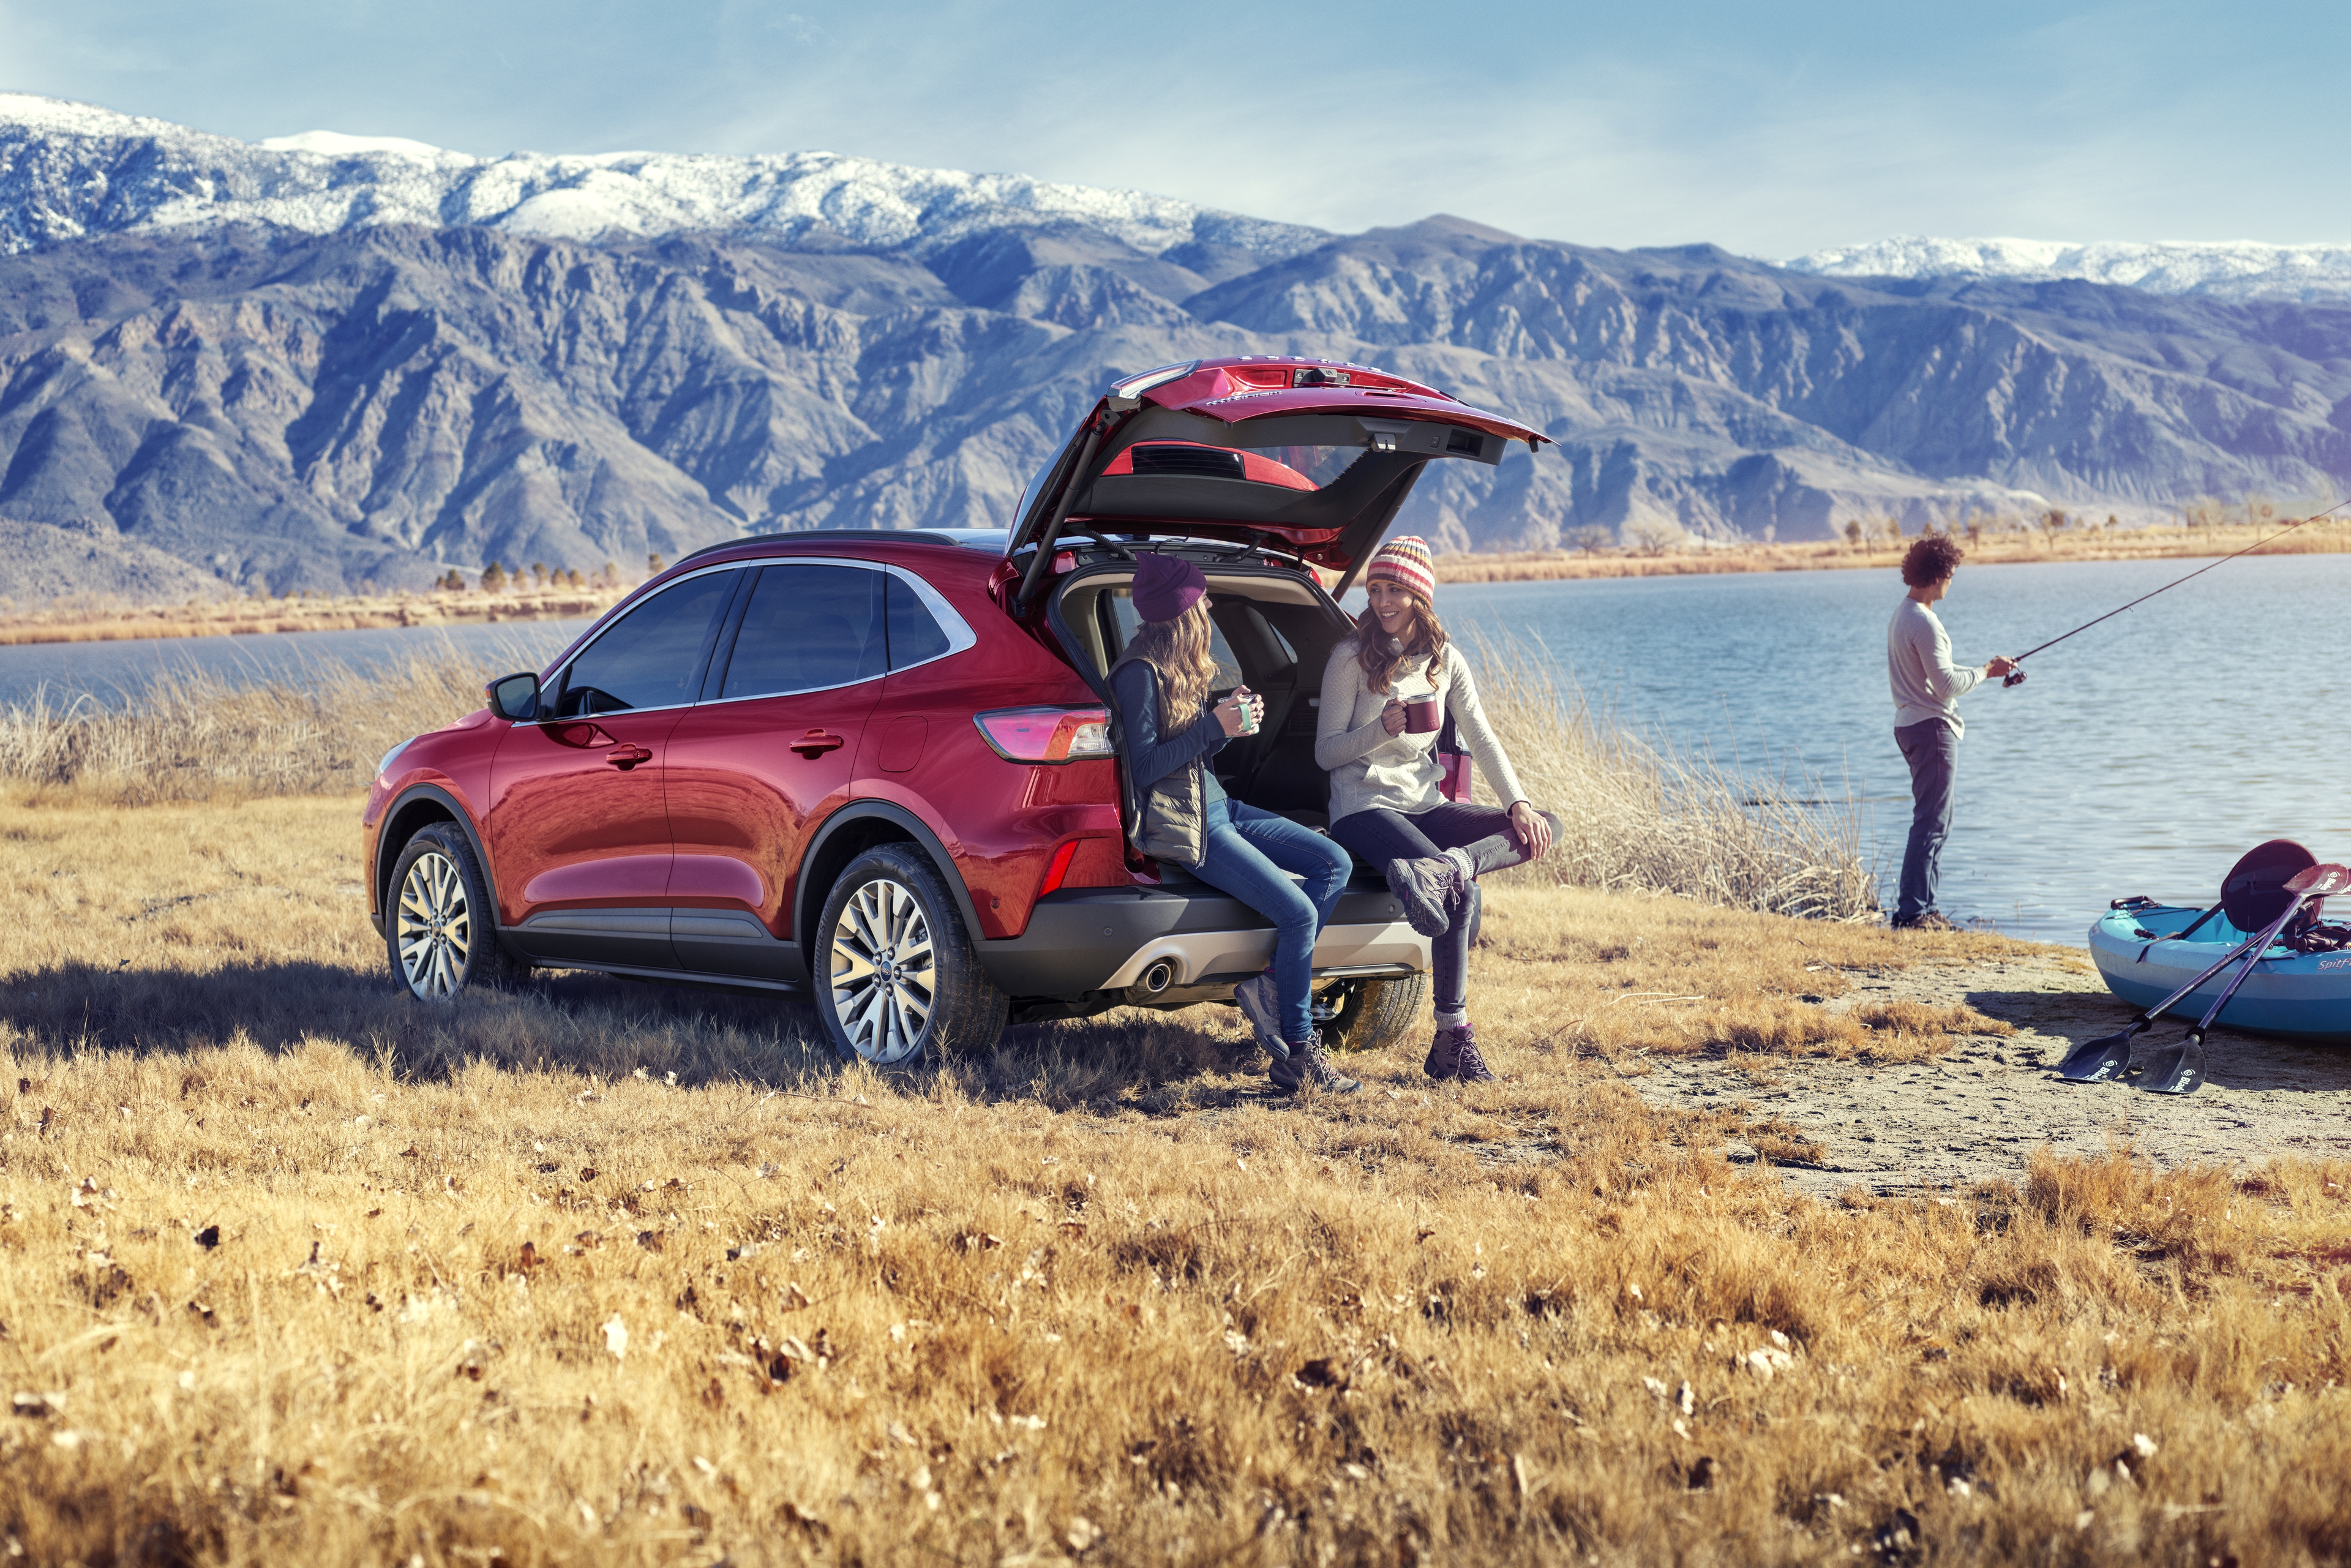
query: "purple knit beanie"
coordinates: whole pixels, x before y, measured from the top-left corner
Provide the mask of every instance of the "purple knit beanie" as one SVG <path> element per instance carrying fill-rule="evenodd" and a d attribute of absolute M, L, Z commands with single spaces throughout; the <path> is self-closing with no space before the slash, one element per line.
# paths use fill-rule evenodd
<path fill-rule="evenodd" d="M 1206 592 L 1206 578 L 1195 563 L 1151 552 L 1141 557 L 1133 581 L 1133 602 L 1138 615 L 1145 622 L 1158 622 L 1175 620 L 1191 609 Z"/>

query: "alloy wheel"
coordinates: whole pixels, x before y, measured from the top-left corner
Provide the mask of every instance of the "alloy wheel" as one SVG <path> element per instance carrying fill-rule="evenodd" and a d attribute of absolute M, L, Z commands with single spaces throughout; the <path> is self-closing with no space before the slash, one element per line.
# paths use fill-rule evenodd
<path fill-rule="evenodd" d="M 396 914 L 399 959 L 407 983 L 414 995 L 431 1000 L 448 999 L 462 986 L 471 951 L 471 911 L 461 870 L 452 858 L 436 851 L 419 855 L 411 864 L 402 883 Z"/>
<path fill-rule="evenodd" d="M 888 878 L 877 878 L 857 888 L 841 908 L 831 940 L 831 1001 L 841 1028 L 857 1055 L 877 1065 L 893 1065 L 916 1054 L 935 999 L 936 985 L 933 935 L 920 903 L 911 889 Z"/>

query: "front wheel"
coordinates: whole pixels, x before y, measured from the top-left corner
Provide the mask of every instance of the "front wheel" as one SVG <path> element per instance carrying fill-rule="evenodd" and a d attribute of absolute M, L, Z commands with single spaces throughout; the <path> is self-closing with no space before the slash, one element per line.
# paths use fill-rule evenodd
<path fill-rule="evenodd" d="M 883 1067 L 911 1067 L 922 1060 L 992 1047 L 1007 1025 L 1008 1000 L 982 970 L 954 901 L 930 859 L 910 844 L 878 845 L 852 861 L 828 894 L 817 929 L 812 967 L 819 1012 L 838 1055 Z"/>
<path fill-rule="evenodd" d="M 411 838 L 394 864 L 385 932 L 389 959 L 394 977 L 416 1000 L 447 1002 L 466 987 L 497 987 L 518 977 L 522 970 L 497 944 L 494 903 L 469 841 L 455 823 L 430 822 Z"/>

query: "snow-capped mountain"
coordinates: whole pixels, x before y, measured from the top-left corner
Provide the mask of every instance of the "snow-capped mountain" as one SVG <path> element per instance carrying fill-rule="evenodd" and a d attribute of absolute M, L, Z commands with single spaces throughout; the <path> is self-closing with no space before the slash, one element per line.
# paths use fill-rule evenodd
<path fill-rule="evenodd" d="M 1818 276 L 1856 278 L 1999 277 L 2032 281 L 2078 279 L 2169 295 L 2192 295 L 2225 299 L 2336 299 L 2351 294 L 2351 246 L 2288 246 L 2250 242 L 2104 242 L 2086 244 L 2010 238 L 1968 239 L 1896 236 L 1860 246 L 1823 249 L 1781 263 L 1790 270 Z"/>
<path fill-rule="evenodd" d="M 252 143 L 97 107 L 25 94 L 0 94 L 0 254 L 106 234 L 256 222 L 316 234 L 393 224 L 491 227 L 516 234 L 588 240 L 712 230 L 794 242 L 815 233 L 865 249 L 945 245 L 992 228 L 1052 223 L 1091 228 L 1152 256 L 1192 246 L 1238 250 L 1262 262 L 1294 255 L 1329 238 L 1322 231 L 1228 214 L 1144 193 L 1054 183 L 1022 176 L 924 169 L 819 152 L 760 157 L 624 152 L 580 156 L 518 152 L 484 159 L 406 140 L 315 131 Z"/>
<path fill-rule="evenodd" d="M 51 99 L 0 96 L 0 553 L 40 571 L 0 576 L 0 598 L 37 581 L 178 596 L 184 574 L 277 590 L 420 582 L 490 560 L 593 569 L 759 531 L 1004 524 L 1025 482 L 1117 374 L 1196 357 L 1280 351 L 1382 364 L 1546 429 L 1557 447 L 1427 475 L 1395 524 L 1450 549 L 1551 548 L 1604 532 L 1824 538 L 1856 517 L 1943 519 L 2063 508 L 2140 520 L 2198 498 L 2334 497 L 2351 472 L 2351 313 L 2323 286 L 2351 260 L 2293 247 L 2097 247 L 1906 240 L 1773 267 L 1707 246 L 1620 251 L 1524 238 L 1454 216 L 1337 236 L 1152 196 L 808 153 L 766 158 L 637 154 L 479 158 L 410 141 L 317 131 L 254 144 Z M 2228 290 L 2298 295 L 2239 306 Z"/>

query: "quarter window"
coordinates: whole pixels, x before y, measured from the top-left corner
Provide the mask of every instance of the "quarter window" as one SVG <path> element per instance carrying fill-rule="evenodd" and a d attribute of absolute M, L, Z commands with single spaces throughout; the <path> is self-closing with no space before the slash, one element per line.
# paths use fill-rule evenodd
<path fill-rule="evenodd" d="M 568 667 L 558 709 L 561 716 L 680 706 L 694 700 L 711 635 L 739 580 L 739 573 L 725 570 L 683 580 L 633 608 L 607 630 Z"/>
<path fill-rule="evenodd" d="M 723 700 L 841 687 L 883 674 L 887 667 L 883 590 L 886 573 L 857 567 L 790 564 L 763 568 L 743 616 L 720 694 Z"/>
<path fill-rule="evenodd" d="M 952 642 L 911 586 L 894 576 L 888 576 L 885 591 L 890 667 L 894 670 L 905 669 L 947 653 L 952 646 Z"/>

